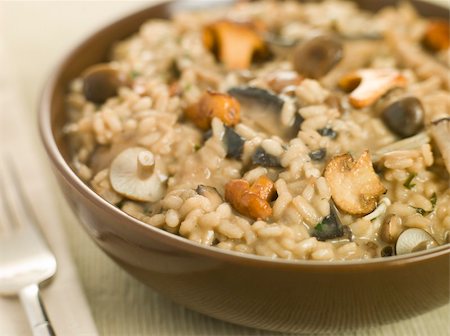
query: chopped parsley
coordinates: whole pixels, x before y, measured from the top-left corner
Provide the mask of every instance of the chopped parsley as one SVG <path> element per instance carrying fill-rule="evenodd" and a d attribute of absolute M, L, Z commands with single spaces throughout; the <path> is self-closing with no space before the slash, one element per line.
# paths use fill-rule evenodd
<path fill-rule="evenodd" d="M 131 70 L 129 74 L 132 79 L 135 79 L 141 75 L 141 73 L 135 70 Z"/>
<path fill-rule="evenodd" d="M 418 175 L 415 173 L 410 173 L 408 177 L 404 183 L 403 186 L 409 190 L 413 188 L 416 184 L 412 183 L 412 180 Z"/>
<path fill-rule="evenodd" d="M 201 145 L 197 144 L 194 145 L 194 150 L 197 151 L 201 148 Z"/>
<path fill-rule="evenodd" d="M 437 200 L 437 197 L 436 193 L 433 193 L 430 199 L 430 201 L 432 205 L 432 209 L 429 211 L 424 210 L 423 208 L 413 207 L 416 211 L 418 213 L 423 216 L 425 216 L 431 213 L 435 208 Z"/>

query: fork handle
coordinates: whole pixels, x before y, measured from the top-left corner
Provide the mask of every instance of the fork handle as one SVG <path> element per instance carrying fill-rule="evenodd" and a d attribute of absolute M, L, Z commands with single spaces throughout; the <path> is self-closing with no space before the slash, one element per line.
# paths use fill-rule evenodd
<path fill-rule="evenodd" d="M 55 335 L 46 313 L 39 294 L 39 288 L 37 284 L 33 284 L 23 288 L 19 293 L 19 297 L 28 319 L 33 335 L 34 336 L 53 336 Z"/>

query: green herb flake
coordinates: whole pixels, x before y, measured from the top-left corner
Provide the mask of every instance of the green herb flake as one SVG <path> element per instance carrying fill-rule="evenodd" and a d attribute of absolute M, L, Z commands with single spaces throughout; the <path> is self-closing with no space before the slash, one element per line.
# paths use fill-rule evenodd
<path fill-rule="evenodd" d="M 321 222 L 317 224 L 314 228 L 317 232 L 323 232 L 323 222 Z"/>
<path fill-rule="evenodd" d="M 141 75 L 141 73 L 135 70 L 131 70 L 129 74 L 132 79 L 135 79 Z"/>
<path fill-rule="evenodd" d="M 416 184 L 412 183 L 412 180 L 418 175 L 415 173 L 410 173 L 408 177 L 404 183 L 403 186 L 409 190 L 413 188 Z"/>
<path fill-rule="evenodd" d="M 422 208 L 413 207 L 416 211 L 418 213 L 423 216 L 424 216 L 430 213 L 431 212 L 426 211 Z"/>
<path fill-rule="evenodd" d="M 432 205 L 432 209 L 434 209 L 436 205 L 437 201 L 437 196 L 435 192 L 434 192 L 431 197 L 430 200 L 430 201 Z"/>
<path fill-rule="evenodd" d="M 194 150 L 197 151 L 202 147 L 198 144 L 195 144 L 194 146 Z"/>

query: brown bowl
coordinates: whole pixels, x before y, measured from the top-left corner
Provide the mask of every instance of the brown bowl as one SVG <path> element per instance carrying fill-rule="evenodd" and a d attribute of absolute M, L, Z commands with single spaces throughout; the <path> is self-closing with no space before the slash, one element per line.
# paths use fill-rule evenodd
<path fill-rule="evenodd" d="M 89 235 L 115 261 L 136 278 L 182 305 L 215 318 L 250 327 L 289 332 L 329 332 L 367 327 L 411 317 L 449 303 L 449 279 L 450 249 L 448 244 L 435 249 L 403 256 L 360 261 L 332 262 L 270 260 L 262 257 L 236 253 L 199 245 L 186 239 L 147 225 L 128 215 L 101 198 L 79 179 L 68 165 L 69 157 L 67 143 L 61 131 L 65 121 L 64 98 L 69 82 L 90 65 L 104 61 L 113 42 L 124 38 L 137 31 L 139 26 L 149 18 L 167 18 L 174 12 L 193 3 L 181 0 L 150 7 L 117 21 L 95 33 L 73 50 L 56 70 L 45 88 L 40 108 L 40 133 L 60 186 L 73 210 Z M 423 15 L 448 17 L 448 10 L 431 4 L 415 1 L 415 5 Z M 363 7 L 373 10 L 396 1 L 359 1 Z M 194 2 L 194 5 L 210 6 L 218 1 Z"/>

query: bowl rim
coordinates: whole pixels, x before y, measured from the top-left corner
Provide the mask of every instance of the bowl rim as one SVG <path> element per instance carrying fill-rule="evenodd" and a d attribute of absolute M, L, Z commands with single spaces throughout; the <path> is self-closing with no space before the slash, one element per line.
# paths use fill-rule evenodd
<path fill-rule="evenodd" d="M 70 66 L 74 56 L 112 28 L 120 25 L 145 11 L 153 10 L 158 7 L 166 7 L 181 0 L 169 0 L 146 6 L 121 16 L 102 26 L 77 43 L 74 47 L 64 54 L 46 82 L 43 89 L 38 106 L 38 125 L 41 142 L 54 168 L 63 179 L 82 195 L 85 200 L 123 220 L 124 225 L 131 225 L 130 230 L 137 229 L 152 235 L 152 238 L 174 247 L 182 249 L 190 253 L 233 263 L 288 268 L 296 269 L 300 268 L 313 268 L 319 270 L 332 269 L 343 270 L 352 270 L 362 268 L 380 268 L 393 267 L 437 258 L 446 255 L 450 258 L 450 243 L 432 249 L 403 255 L 385 258 L 379 257 L 368 259 L 361 259 L 341 261 L 291 260 L 279 258 L 274 258 L 225 250 L 210 246 L 200 244 L 183 237 L 145 223 L 129 215 L 117 207 L 108 202 L 96 193 L 76 175 L 59 150 L 52 129 L 52 99 L 59 80 L 66 67 Z M 443 7 L 433 3 L 427 3 L 439 7 Z"/>

